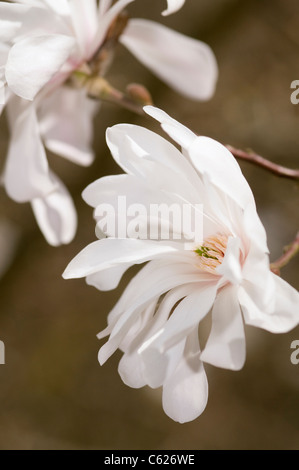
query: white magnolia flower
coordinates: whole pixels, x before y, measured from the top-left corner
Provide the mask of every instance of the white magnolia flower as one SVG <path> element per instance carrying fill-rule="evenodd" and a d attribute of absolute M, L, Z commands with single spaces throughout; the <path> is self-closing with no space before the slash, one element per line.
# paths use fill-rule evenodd
<path fill-rule="evenodd" d="M 182 240 L 119 239 L 108 236 L 89 245 L 71 261 L 64 274 L 64 278 L 78 278 L 86 276 L 87 283 L 103 290 L 115 289 L 125 271 L 132 265 L 148 262 L 132 280 L 108 317 L 108 326 L 98 337 L 111 336 L 99 352 L 99 360 L 102 365 L 119 347 L 124 353 L 119 365 L 119 372 L 125 384 L 136 388 L 148 385 L 154 388 L 163 386 L 163 406 L 166 413 L 177 422 L 191 421 L 203 412 L 207 402 L 208 388 L 203 362 L 237 371 L 243 367 L 246 352 L 245 345 L 244 323 L 265 329 L 274 333 L 287 332 L 299 323 L 299 295 L 295 289 L 270 271 L 265 230 L 257 214 L 253 195 L 234 157 L 224 146 L 207 137 L 199 137 L 160 110 L 146 106 L 145 111 L 160 122 L 163 128 L 183 150 L 183 154 L 173 145 L 155 133 L 134 125 L 118 125 L 107 130 L 107 143 L 115 160 L 127 174 L 102 178 L 90 185 L 83 193 L 84 200 L 94 208 L 100 230 L 105 231 L 105 224 L 101 223 L 101 203 L 109 203 L 116 211 L 119 194 L 126 196 L 128 204 L 137 203 L 148 209 L 151 203 L 168 204 L 188 204 L 193 207 L 198 203 L 203 203 L 203 238 L 187 244 Z M 206 345 L 201 353 L 198 337 L 198 325 L 212 309 L 212 326 Z M 144 225 L 157 222 L 145 219 Z"/>
<path fill-rule="evenodd" d="M 35 0 L 21 0 L 10 3 L 0 1 L 0 94 L 4 85 L 11 132 L 11 141 L 3 180 L 7 193 L 18 202 L 31 202 L 40 227 L 50 244 L 68 243 L 73 237 L 76 227 L 76 213 L 70 196 L 65 187 L 49 169 L 44 146 L 50 150 L 80 165 L 90 165 L 93 159 L 92 142 L 92 119 L 99 106 L 89 99 L 85 89 L 74 89 L 68 86 L 68 80 L 75 71 L 83 71 L 89 74 L 103 75 L 106 71 L 114 44 L 118 40 L 125 46 L 145 65 L 176 90 L 193 99 L 207 99 L 212 96 L 217 78 L 217 66 L 213 53 L 207 45 L 182 35 L 154 22 L 143 20 L 132 20 L 122 23 L 121 12 L 132 0 L 99 0 Z M 169 0 L 165 14 L 172 13 L 182 5 L 181 1 Z M 3 107 L 0 103 L 0 113 Z"/>

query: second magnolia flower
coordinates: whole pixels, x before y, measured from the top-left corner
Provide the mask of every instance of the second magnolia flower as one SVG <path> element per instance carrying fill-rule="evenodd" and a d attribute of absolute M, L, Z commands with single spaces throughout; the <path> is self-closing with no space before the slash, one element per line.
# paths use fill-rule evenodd
<path fill-rule="evenodd" d="M 274 333 L 287 332 L 299 323 L 299 294 L 295 289 L 270 271 L 266 234 L 256 211 L 254 197 L 235 159 L 225 147 L 210 138 L 199 137 L 160 110 L 146 106 L 145 111 L 159 121 L 166 132 L 183 148 L 182 152 L 162 137 L 141 127 L 125 124 L 115 126 L 107 131 L 107 142 L 114 158 L 126 174 L 101 178 L 86 189 L 83 194 L 85 201 L 95 208 L 95 217 L 101 231 L 106 229 L 99 219 L 98 207 L 104 202 L 116 207 L 120 193 L 130 203 L 141 204 L 147 208 L 154 203 L 203 205 L 203 236 L 186 245 L 183 234 L 180 241 L 125 239 L 112 238 L 110 233 L 106 231 L 106 238 L 97 241 L 86 247 L 69 265 L 64 274 L 65 278 L 86 277 L 87 283 L 103 290 L 116 288 L 124 272 L 132 265 L 148 262 L 130 282 L 119 301 L 109 315 L 107 328 L 99 334 L 99 338 L 111 335 L 99 352 L 99 360 L 102 365 L 119 347 L 124 353 L 119 365 L 119 372 L 125 384 L 137 388 L 147 385 L 154 388 L 163 386 L 163 409 L 173 419 L 180 422 L 193 420 L 202 413 L 207 403 L 208 387 L 203 362 L 234 370 L 242 369 L 246 355 L 244 323 L 266 329 Z M 212 309 L 212 327 L 205 347 L 201 352 L 198 336 L 199 323 Z M 170 221 L 144 219 L 145 225 Z"/>

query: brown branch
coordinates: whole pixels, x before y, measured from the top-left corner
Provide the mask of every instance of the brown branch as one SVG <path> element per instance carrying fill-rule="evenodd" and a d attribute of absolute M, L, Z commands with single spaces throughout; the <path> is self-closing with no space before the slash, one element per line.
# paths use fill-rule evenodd
<path fill-rule="evenodd" d="M 276 164 L 253 152 L 248 153 L 242 150 L 237 149 L 227 144 L 227 149 L 237 158 L 246 161 L 250 162 L 263 168 L 269 171 L 277 176 L 283 177 L 291 179 L 299 180 L 299 169 L 292 169 Z"/>
<path fill-rule="evenodd" d="M 270 265 L 271 271 L 278 275 L 280 274 L 280 270 L 288 264 L 299 252 L 299 232 L 298 232 L 294 241 L 284 249 L 284 254 L 277 260 Z"/>

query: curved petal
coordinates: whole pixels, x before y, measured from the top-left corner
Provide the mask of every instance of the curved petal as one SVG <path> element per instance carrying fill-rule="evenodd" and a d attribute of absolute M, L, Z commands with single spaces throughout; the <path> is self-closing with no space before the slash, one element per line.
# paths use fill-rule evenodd
<path fill-rule="evenodd" d="M 195 329 L 189 336 L 186 343 L 184 354 L 179 364 L 174 372 L 168 380 L 164 383 L 163 390 L 163 408 L 166 414 L 172 419 L 181 423 L 189 422 L 197 418 L 204 410 L 207 404 L 208 396 L 208 383 L 204 368 L 199 356 L 200 352 L 197 329 Z"/>
<path fill-rule="evenodd" d="M 244 366 L 246 355 L 246 349 L 244 329 L 242 315 L 238 301 L 237 288 L 234 286 L 224 286 L 218 293 L 212 311 L 212 328 L 206 345 L 200 357 L 203 362 L 206 362 L 218 367 L 234 370 L 239 370 Z"/>
<path fill-rule="evenodd" d="M 69 57 L 75 45 L 75 39 L 69 36 L 61 35 L 49 35 L 29 37 L 18 42 L 11 48 L 6 65 L 6 78 L 8 85 L 15 94 L 27 100 L 33 100 L 42 87 L 48 83 L 51 79 L 59 70 Z"/>
<path fill-rule="evenodd" d="M 16 97 L 8 103 L 9 119 L 11 123 L 12 131 L 4 175 L 4 185 L 9 196 L 17 202 L 27 202 L 33 199 L 50 193 L 56 189 L 56 184 L 51 178 L 49 174 L 49 169 L 44 147 L 41 142 L 35 108 L 31 103 L 25 102 Z"/>
<path fill-rule="evenodd" d="M 169 116 L 167 113 L 153 106 L 148 105 L 143 108 L 145 112 L 149 115 L 154 119 L 161 123 L 162 129 L 176 142 L 183 148 L 187 150 L 192 143 L 197 137 L 194 133 L 185 126 Z"/>
<path fill-rule="evenodd" d="M 130 20 L 126 29 L 120 38 L 120 42 L 141 62 L 146 66 L 162 80 L 178 92 L 191 99 L 200 100 L 207 100 L 211 98 L 214 93 L 218 74 L 218 69 L 215 57 L 209 46 L 202 42 L 185 36 L 157 23 L 151 21 L 138 19 L 139 20 Z"/>
<path fill-rule="evenodd" d="M 93 119 L 100 106 L 92 100 L 88 99 L 84 90 L 75 90 L 69 87 L 60 87 L 41 102 L 39 113 L 40 130 L 47 148 L 53 152 L 66 158 L 80 165 L 87 166 L 91 164 L 94 157 L 94 153 L 92 148 L 93 128 Z"/>
<path fill-rule="evenodd" d="M 165 16 L 172 14 L 176 12 L 180 9 L 181 9 L 185 2 L 185 0 L 167 0 L 167 9 L 162 12 L 162 15 Z"/>
<path fill-rule="evenodd" d="M 109 268 L 115 267 L 121 264 L 141 264 L 162 254 L 175 252 L 176 248 L 175 244 L 168 244 L 146 240 L 146 241 L 134 239 L 117 239 L 107 238 L 92 243 L 82 250 L 69 264 L 63 274 L 64 279 L 84 277 Z"/>
<path fill-rule="evenodd" d="M 247 324 L 262 328 L 273 333 L 284 333 L 289 331 L 299 324 L 299 293 L 284 280 L 272 273 L 271 274 L 275 283 L 275 292 L 273 300 L 267 310 L 267 305 L 262 311 L 258 303 L 260 298 L 253 296 L 251 290 L 252 285 L 245 281 L 239 290 L 238 297 L 243 311 L 245 322 Z"/>
<path fill-rule="evenodd" d="M 73 239 L 75 235 L 77 227 L 77 214 L 71 197 L 65 186 L 62 183 L 56 176 L 52 174 L 52 178 L 55 182 L 57 189 L 44 197 L 34 199 L 31 203 L 33 211 L 39 226 L 48 243 L 53 246 L 57 246 L 70 243 Z"/>
<path fill-rule="evenodd" d="M 222 263 L 219 267 L 215 268 L 217 273 L 223 276 L 224 280 L 229 282 L 232 284 L 240 284 L 242 280 L 242 274 L 240 260 L 240 250 L 241 244 L 239 238 L 230 237 L 228 240 L 226 252 Z"/>
<path fill-rule="evenodd" d="M 97 0 L 69 0 L 69 7 L 73 25 L 80 48 L 83 54 L 83 56 L 88 57 L 91 45 L 92 45 L 98 29 L 98 21 Z"/>
<path fill-rule="evenodd" d="M 194 166 L 201 175 L 206 174 L 210 181 L 224 193 L 228 195 L 243 208 L 247 207 L 250 204 L 255 205 L 253 194 L 237 162 L 231 153 L 220 143 L 210 138 L 201 136 L 196 138 L 188 149 L 188 153 Z"/>
<path fill-rule="evenodd" d="M 103 271 L 93 273 L 87 276 L 86 279 L 87 284 L 96 288 L 102 291 L 107 291 L 115 289 L 118 285 L 121 279 L 124 274 L 132 265 L 132 263 L 123 263 L 123 264 L 109 268 Z"/>

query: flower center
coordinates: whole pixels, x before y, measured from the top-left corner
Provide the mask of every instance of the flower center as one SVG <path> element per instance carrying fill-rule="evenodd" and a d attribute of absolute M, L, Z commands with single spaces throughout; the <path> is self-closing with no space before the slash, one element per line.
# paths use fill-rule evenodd
<path fill-rule="evenodd" d="M 215 274 L 216 268 L 222 264 L 225 254 L 228 240 L 228 236 L 223 234 L 218 234 L 211 237 L 206 238 L 203 243 L 200 247 L 194 250 L 198 257 L 196 266 L 203 271 Z"/>

